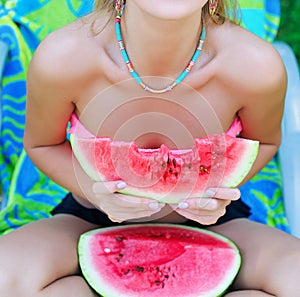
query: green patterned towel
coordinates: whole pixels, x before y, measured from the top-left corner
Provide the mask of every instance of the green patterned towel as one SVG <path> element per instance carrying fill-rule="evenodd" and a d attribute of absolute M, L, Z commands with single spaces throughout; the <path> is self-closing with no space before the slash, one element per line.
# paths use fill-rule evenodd
<path fill-rule="evenodd" d="M 7 232 L 30 221 L 49 216 L 49 212 L 64 196 L 65 190 L 56 185 L 37 170 L 30 161 L 24 151 L 22 142 L 25 118 L 26 82 L 26 72 L 33 53 L 39 43 L 51 32 L 88 12 L 92 9 L 93 0 L 10 0 L 2 1 L 0 3 L 0 38 L 9 46 L 9 53 L 4 69 L 2 84 L 2 122 L 0 134 L 0 180 L 4 198 L 8 203 L 4 210 L 0 212 L 0 234 Z"/>
<path fill-rule="evenodd" d="M 278 29 L 280 22 L 280 1 L 274 0 L 239 0 L 239 4 L 242 9 L 241 11 L 242 25 L 255 34 L 268 41 L 273 42 L 277 35 Z"/>
<path fill-rule="evenodd" d="M 29 222 L 50 216 L 50 212 L 64 196 L 66 191 L 44 176 L 32 163 L 23 149 L 22 142 L 25 114 L 25 82 L 27 68 L 33 52 L 40 41 L 52 31 L 71 21 L 77 17 L 91 10 L 92 1 L 84 0 L 10 0 L 6 1 L 2 0 L 0 4 L 0 37 L 9 47 L 9 55 L 5 67 L 2 85 L 3 91 L 2 104 L 3 118 L 2 128 L 0 132 L 0 179 L 4 194 L 8 201 L 7 206 L 0 213 L 0 234 L 6 233 Z M 251 208 L 251 219 L 288 231 L 287 221 L 284 212 L 281 185 L 280 172 L 274 159 L 256 176 L 241 188 L 242 198 Z M 279 15 L 275 0 L 257 1 L 240 0 L 243 14 L 243 24 L 253 32 L 271 41 L 277 33 Z M 256 26 L 249 26 L 255 21 Z M 269 25 L 265 25 L 269 19 Z"/>

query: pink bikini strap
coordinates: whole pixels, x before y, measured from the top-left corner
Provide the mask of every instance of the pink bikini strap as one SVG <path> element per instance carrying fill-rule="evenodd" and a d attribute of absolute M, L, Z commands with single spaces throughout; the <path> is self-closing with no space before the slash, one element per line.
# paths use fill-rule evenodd
<path fill-rule="evenodd" d="M 76 114 L 74 113 L 73 113 L 70 120 L 70 127 L 68 131 L 71 134 L 76 132 L 78 136 L 88 138 L 93 136 L 80 122 Z M 227 131 L 226 134 L 231 136 L 234 137 L 235 137 L 241 133 L 242 129 L 242 125 L 240 120 L 239 117 L 235 117 L 235 118 L 231 125 Z"/>
<path fill-rule="evenodd" d="M 241 132 L 242 130 L 242 125 L 240 120 L 238 116 L 237 115 L 229 128 L 226 133 L 226 134 L 231 136 L 234 137 L 238 136 Z"/>

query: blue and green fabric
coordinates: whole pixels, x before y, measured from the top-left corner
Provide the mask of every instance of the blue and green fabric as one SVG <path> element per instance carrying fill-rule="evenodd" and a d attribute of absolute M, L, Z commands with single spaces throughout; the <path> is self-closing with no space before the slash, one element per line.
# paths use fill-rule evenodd
<path fill-rule="evenodd" d="M 0 39 L 8 45 L 9 51 L 3 72 L 1 105 L 2 115 L 2 122 L 0 134 L 0 177 L 3 199 L 7 201 L 6 208 L 0 212 L 0 234 L 7 232 L 31 221 L 49 216 L 51 210 L 65 195 L 66 191 L 47 178 L 33 165 L 24 151 L 22 142 L 25 119 L 26 85 L 26 72 L 33 53 L 40 42 L 51 32 L 92 10 L 93 0 L 87 0 L 5 0 L 1 0 L 0 5 Z"/>
<path fill-rule="evenodd" d="M 248 182 L 240 188 L 242 196 L 242 200 L 250 207 L 251 211 L 250 219 L 276 227 L 287 232 L 289 232 L 288 224 L 284 209 L 284 203 L 282 189 L 282 184 L 279 165 L 276 156 L 259 173 Z M 270 42 L 274 41 L 276 37 L 280 23 L 280 1 L 272 0 L 239 0 L 239 5 L 241 9 L 240 15 L 241 19 L 241 25 L 243 26 L 253 33 Z"/>
<path fill-rule="evenodd" d="M 50 212 L 61 200 L 65 196 L 66 191 L 49 179 L 34 166 L 24 151 L 22 143 L 25 115 L 26 88 L 25 81 L 27 68 L 33 53 L 40 41 L 52 31 L 62 26 L 92 9 L 92 0 L 1 0 L 0 5 L 0 39 L 6 42 L 9 47 L 9 54 L 5 66 L 2 84 L 3 91 L 2 102 L 3 117 L 2 128 L 0 132 L 0 179 L 4 195 L 7 199 L 7 205 L 0 213 L 0 234 L 4 234 L 29 222 L 50 216 Z M 280 173 L 275 157 L 264 169 L 241 188 L 242 198 L 251 209 L 251 219 L 272 226 L 288 232 L 288 226 L 284 211 Z M 279 23 L 280 10 L 278 9 L 279 1 L 271 0 L 260 1 L 250 0 L 240 0 L 240 5 L 242 9 L 242 23 L 254 33 L 271 42 L 275 38 Z"/>
<path fill-rule="evenodd" d="M 278 29 L 280 22 L 280 1 L 274 0 L 239 0 L 239 5 L 241 9 L 240 16 L 242 25 L 250 31 L 262 38 L 270 42 L 273 42 L 277 35 Z"/>

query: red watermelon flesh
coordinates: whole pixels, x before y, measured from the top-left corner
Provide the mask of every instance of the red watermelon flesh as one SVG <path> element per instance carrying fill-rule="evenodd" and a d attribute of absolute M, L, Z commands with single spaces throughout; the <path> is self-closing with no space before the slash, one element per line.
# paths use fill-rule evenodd
<path fill-rule="evenodd" d="M 259 142 L 233 137 L 223 133 L 195 139 L 195 144 L 193 148 L 184 150 L 171 150 L 164 145 L 157 149 L 141 149 L 133 142 L 114 141 L 109 138 L 83 138 L 75 134 L 71 134 L 71 143 L 75 156 L 87 174 L 95 181 L 117 180 L 122 179 L 127 183 L 127 187 L 121 193 L 150 198 L 163 202 L 176 203 L 189 197 L 204 197 L 206 188 L 215 187 L 237 187 L 248 173 L 257 157 Z"/>
<path fill-rule="evenodd" d="M 215 233 L 196 228 L 167 224 L 136 224 L 124 226 L 105 228 L 88 232 L 82 235 L 79 242 L 79 260 L 82 271 L 89 284 L 103 297 L 185 297 L 196 297 L 200 296 L 213 297 L 220 296 L 233 281 L 240 267 L 241 259 L 237 247 L 229 240 Z"/>

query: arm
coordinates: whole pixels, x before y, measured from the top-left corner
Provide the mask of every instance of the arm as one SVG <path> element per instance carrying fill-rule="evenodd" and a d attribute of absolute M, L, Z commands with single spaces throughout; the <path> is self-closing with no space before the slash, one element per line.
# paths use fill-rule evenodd
<path fill-rule="evenodd" d="M 287 81 L 285 69 L 280 57 L 271 45 L 264 43 L 256 45 L 258 52 L 247 52 L 249 43 L 245 42 L 246 48 L 241 50 L 238 44 L 236 46 L 239 50 L 234 54 L 234 58 L 230 59 L 224 59 L 224 63 L 219 67 L 225 70 L 220 75 L 220 80 L 226 89 L 230 89 L 231 94 L 230 98 L 237 98 L 238 113 L 243 125 L 242 137 L 259 141 L 260 144 L 258 156 L 249 173 L 241 184 L 245 183 L 263 168 L 275 154 L 280 146 L 281 138 L 281 125 Z M 179 214 L 203 224 L 211 224 L 216 222 L 218 218 L 224 214 L 226 206 L 233 200 L 238 199 L 240 194 L 238 189 L 213 189 L 206 195 L 212 199 L 202 198 L 188 199 L 184 204 L 174 207 Z M 250 59 L 244 59 L 245 55 Z"/>
<path fill-rule="evenodd" d="M 243 123 L 243 131 L 241 136 L 245 138 L 258 140 L 260 144 L 258 156 L 250 172 L 243 182 L 244 183 L 260 171 L 270 160 L 277 152 L 281 143 L 281 124 L 284 108 L 284 102 L 287 85 L 287 78 L 285 68 L 276 50 L 272 48 L 267 50 L 261 57 L 262 61 L 258 61 L 253 70 L 253 72 L 248 81 L 251 85 L 250 96 L 244 96 L 243 106 L 238 113 Z M 270 44 L 268 47 L 272 47 Z"/>
<path fill-rule="evenodd" d="M 77 195 L 85 198 L 85 196 L 77 181 L 74 168 L 75 165 L 69 143 L 66 139 L 66 131 L 68 122 L 71 115 L 75 108 L 75 101 L 78 95 L 76 94 L 79 90 L 74 86 L 78 85 L 71 69 L 72 59 L 67 57 L 67 52 L 71 50 L 66 48 L 60 49 L 56 44 L 56 37 L 51 36 L 50 39 L 41 44 L 34 56 L 29 67 L 27 79 L 27 93 L 26 120 L 24 136 L 24 147 L 31 159 L 39 169 L 56 182 Z M 82 177 L 91 187 L 92 183 L 82 172 Z M 76 165 L 77 171 L 80 172 L 80 168 Z"/>
<path fill-rule="evenodd" d="M 142 199 L 114 193 L 119 189 L 123 189 L 125 184 L 120 181 L 96 183 L 87 176 L 73 156 L 70 144 L 66 137 L 66 129 L 71 115 L 76 109 L 77 102 L 81 100 L 82 92 L 87 92 L 91 89 L 90 84 L 93 79 L 91 73 L 95 73 L 94 68 L 95 63 L 89 63 L 89 59 L 85 59 L 81 47 L 65 36 L 61 37 L 50 36 L 50 40 L 46 40 L 37 50 L 32 60 L 28 71 L 27 90 L 26 123 L 24 137 L 24 147 L 34 164 L 51 179 L 81 198 L 87 203 L 88 202 L 107 213 L 113 221 L 120 221 L 149 216 L 159 211 L 164 205 L 148 199 Z M 79 47 L 81 51 L 75 50 Z"/>

